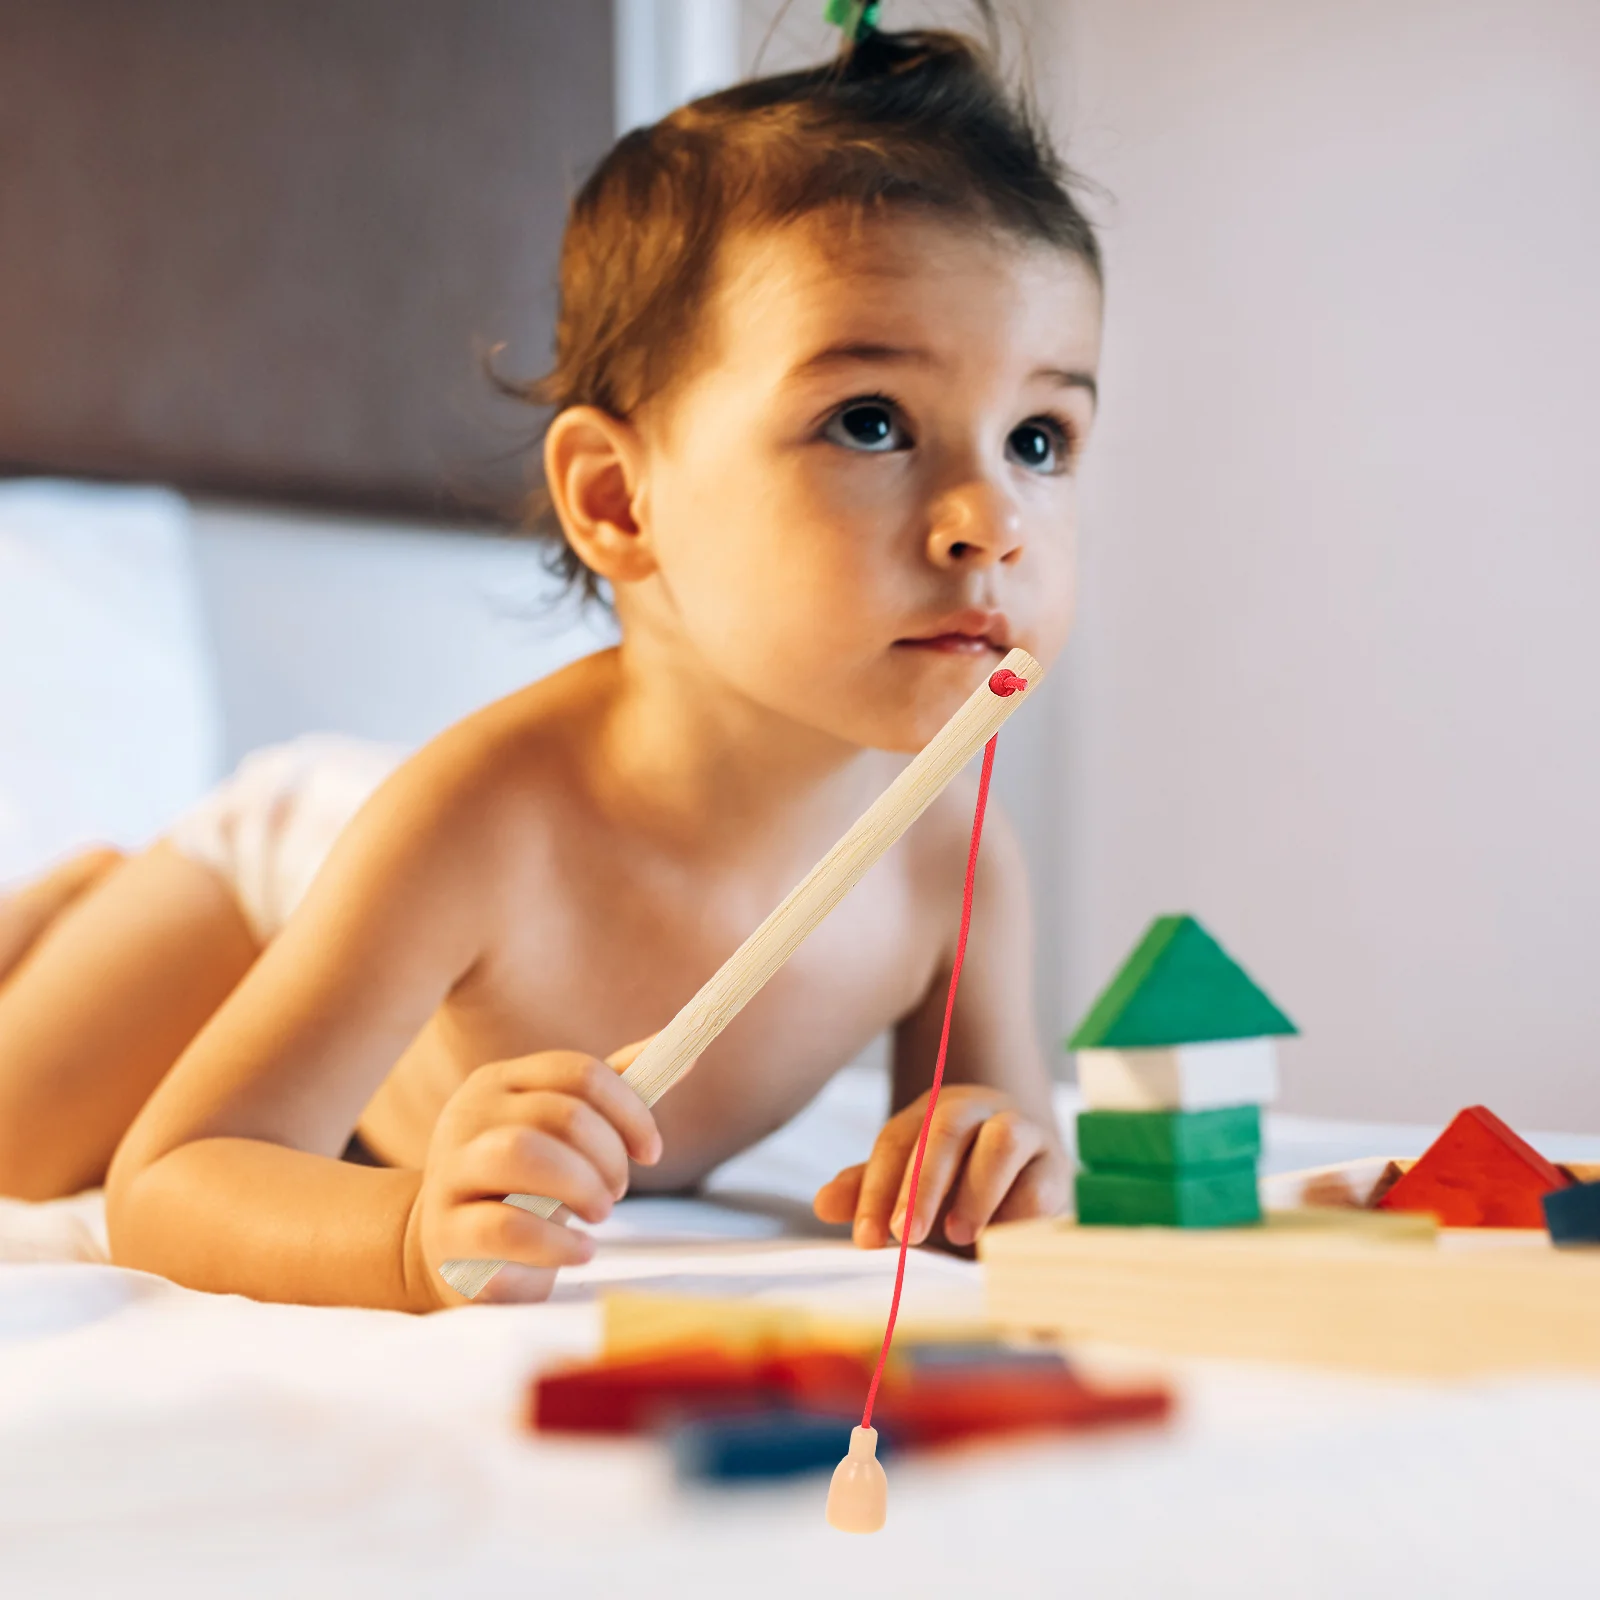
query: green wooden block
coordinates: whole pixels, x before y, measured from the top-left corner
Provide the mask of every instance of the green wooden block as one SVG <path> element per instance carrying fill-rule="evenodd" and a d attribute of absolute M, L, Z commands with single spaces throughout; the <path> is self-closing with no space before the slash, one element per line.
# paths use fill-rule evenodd
<path fill-rule="evenodd" d="M 1157 1177 L 1081 1170 L 1076 1177 L 1077 1214 L 1080 1225 L 1158 1225 L 1194 1228 L 1214 1228 L 1256 1223 L 1262 1218 L 1254 1162 L 1212 1171 L 1196 1177 Z"/>
<path fill-rule="evenodd" d="M 1158 918 L 1068 1041 L 1068 1049 L 1163 1047 L 1220 1040 L 1296 1034 L 1296 1027 L 1191 915 L 1171 915 Z"/>
<path fill-rule="evenodd" d="M 1191 1169 L 1254 1162 L 1261 1150 L 1260 1109 L 1254 1104 L 1190 1111 L 1130 1111 L 1096 1110 L 1081 1112 L 1077 1119 L 1078 1156 L 1084 1165 L 1096 1171 L 1130 1172 L 1136 1175 L 1160 1176 L 1183 1172 L 1191 1176 L 1199 1175 Z"/>

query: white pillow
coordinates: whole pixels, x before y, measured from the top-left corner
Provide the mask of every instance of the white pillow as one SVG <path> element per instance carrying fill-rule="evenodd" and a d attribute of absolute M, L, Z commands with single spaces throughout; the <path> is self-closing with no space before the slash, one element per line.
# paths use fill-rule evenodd
<path fill-rule="evenodd" d="M 0 482 L 0 885 L 32 872 L 74 846 L 99 840 L 134 847 L 149 841 L 217 778 L 222 744 L 219 707 L 191 558 L 189 508 L 183 498 L 163 489 L 107 487 L 43 480 Z"/>

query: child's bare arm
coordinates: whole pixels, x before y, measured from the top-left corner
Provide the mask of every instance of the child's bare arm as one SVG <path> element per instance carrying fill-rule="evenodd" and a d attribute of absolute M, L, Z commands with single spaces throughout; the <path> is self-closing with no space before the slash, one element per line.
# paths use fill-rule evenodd
<path fill-rule="evenodd" d="M 1032 997 L 1033 940 L 1025 862 L 1006 817 L 991 808 L 976 875 L 972 925 L 953 1018 L 945 1076 L 930 1133 L 908 1237 L 914 1245 L 928 1237 L 942 1210 L 947 1241 L 967 1245 L 988 1221 L 1057 1212 L 1066 1201 L 1069 1171 L 1053 1112 L 1050 1079 L 1035 1036 Z M 918 1007 L 896 1029 L 893 1062 L 893 1115 L 881 1130 L 868 1161 L 840 1172 L 816 1197 L 816 1211 L 825 1221 L 852 1222 L 856 1243 L 874 1248 L 903 1233 L 911 1166 L 924 1114 L 943 1024 L 950 974 L 947 958 Z"/>
<path fill-rule="evenodd" d="M 566 1052 L 485 1066 L 471 1074 L 444 1108 L 424 1172 L 369 1170 L 336 1159 L 350 1129 L 394 1063 L 450 991 L 470 973 L 494 935 L 498 892 L 494 818 L 471 796 L 471 784 L 442 776 L 465 765 L 456 749 L 446 762 L 427 756 L 384 788 L 343 838 L 301 910 L 162 1083 L 118 1151 L 107 1183 L 108 1224 L 115 1258 L 194 1286 L 274 1299 L 423 1310 L 456 1301 L 437 1274 L 437 1255 L 491 1256 L 517 1263 L 497 1297 L 531 1298 L 547 1292 L 553 1269 L 588 1254 L 580 1236 L 490 1199 L 511 1192 L 552 1193 L 591 1221 L 606 1213 L 629 1154 L 646 1161 L 659 1149 L 652 1119 L 624 1085 L 600 1065 Z"/>
<path fill-rule="evenodd" d="M 557 1196 L 581 1219 L 598 1223 L 626 1189 L 629 1157 L 646 1163 L 659 1158 L 660 1140 L 647 1108 L 606 1064 L 573 1052 L 551 1052 L 482 1067 L 470 1075 L 443 1110 L 423 1171 L 370 1169 L 252 1137 L 200 1135 L 139 1168 L 118 1158 L 107 1194 L 114 1259 L 201 1288 L 265 1299 L 423 1311 L 464 1303 L 438 1273 L 451 1258 L 502 1260 L 508 1263 L 479 1297 L 480 1302 L 545 1298 L 559 1267 L 589 1260 L 593 1246 L 586 1235 L 504 1204 L 504 1194 L 534 1192 Z"/>

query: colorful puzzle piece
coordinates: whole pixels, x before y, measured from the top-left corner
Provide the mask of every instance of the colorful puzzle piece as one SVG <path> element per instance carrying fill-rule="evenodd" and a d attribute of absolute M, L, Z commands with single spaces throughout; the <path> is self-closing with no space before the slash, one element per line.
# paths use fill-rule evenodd
<path fill-rule="evenodd" d="M 667 1430 L 667 1442 L 680 1476 L 714 1483 L 784 1477 L 833 1467 L 846 1452 L 859 1418 L 779 1409 L 748 1415 L 716 1415 L 688 1418 Z M 880 1430 L 875 1453 L 881 1457 L 893 1453 L 895 1441 Z"/>
<path fill-rule="evenodd" d="M 1558 1245 L 1600 1245 L 1600 1181 L 1571 1184 L 1565 1188 L 1548 1192 L 1542 1198 L 1542 1209 L 1551 1240 Z"/>
<path fill-rule="evenodd" d="M 1269 1037 L 1154 1049 L 1084 1050 L 1077 1054 L 1078 1083 L 1086 1106 L 1093 1110 L 1153 1111 L 1158 1110 L 1203 1110 L 1230 1106 L 1270 1104 L 1276 1097 L 1278 1084 L 1275 1045 Z"/>
<path fill-rule="evenodd" d="M 1254 1168 L 1261 1149 L 1260 1109 L 1277 1095 L 1276 1037 L 1298 1032 L 1292 1023 L 1192 915 L 1158 917 L 1067 1042 L 1077 1053 L 1078 1084 L 1087 1110 L 1079 1117 L 1079 1155 L 1085 1166 L 1076 1179 L 1077 1219 L 1081 1224 L 1210 1228 L 1255 1223 L 1262 1216 Z"/>
<path fill-rule="evenodd" d="M 528 1422 L 536 1431 L 610 1435 L 666 1430 L 683 1471 L 709 1478 L 776 1476 L 832 1464 L 846 1443 L 864 1401 L 873 1366 L 870 1358 L 823 1350 L 745 1359 L 712 1349 L 637 1361 L 576 1366 L 540 1375 L 530 1389 Z M 886 1443 L 902 1448 L 930 1446 L 975 1437 L 1038 1429 L 1072 1429 L 1160 1418 L 1170 1410 L 1171 1394 L 1162 1387 L 1101 1388 L 1083 1381 L 1054 1350 L 1005 1347 L 991 1343 L 908 1348 L 887 1366 L 874 1413 Z"/>
<path fill-rule="evenodd" d="M 1091 1110 L 1079 1114 L 1076 1125 L 1079 1158 L 1086 1166 L 1099 1171 L 1134 1170 L 1151 1175 L 1177 1169 L 1255 1161 L 1261 1150 L 1260 1110 L 1252 1103 L 1190 1112 Z"/>
<path fill-rule="evenodd" d="M 1134 1226 L 1153 1225 L 1190 1228 L 1209 1228 L 1244 1225 L 1260 1221 L 1261 1213 L 1254 1161 L 1247 1161 L 1232 1167 L 1203 1169 L 1198 1173 L 1167 1176 L 1082 1170 L 1075 1176 L 1077 1220 L 1084 1225 Z"/>
<path fill-rule="evenodd" d="M 1460 1112 L 1426 1151 L 1375 1203 L 1378 1210 L 1431 1212 L 1444 1227 L 1543 1228 L 1545 1220 L 1540 1200 L 1553 1191 L 1565 1188 L 1570 1180 L 1484 1106 L 1471 1106 Z"/>
<path fill-rule="evenodd" d="M 876 1356 L 884 1338 L 881 1318 L 850 1311 L 825 1312 L 802 1306 L 727 1296 L 690 1296 L 643 1289 L 610 1289 L 601 1295 L 602 1351 L 610 1362 L 650 1359 L 673 1353 L 714 1351 L 742 1359 L 822 1351 Z M 900 1320 L 904 1338 L 919 1345 L 943 1342 L 970 1343 L 992 1338 L 992 1326 L 980 1318 L 911 1314 Z"/>
<path fill-rule="evenodd" d="M 1158 917 L 1068 1041 L 1069 1049 L 1144 1049 L 1213 1041 L 1296 1034 L 1297 1028 L 1193 917 L 1187 914 Z"/>

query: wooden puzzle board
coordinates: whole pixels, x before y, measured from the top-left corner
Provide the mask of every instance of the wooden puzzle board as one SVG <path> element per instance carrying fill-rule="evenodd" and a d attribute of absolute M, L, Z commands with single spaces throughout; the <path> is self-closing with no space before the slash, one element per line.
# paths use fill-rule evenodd
<path fill-rule="evenodd" d="M 1286 1361 L 1424 1377 L 1450 1377 L 1499 1371 L 1600 1371 L 1600 1250 L 1558 1250 L 1534 1230 L 1439 1230 L 1385 1213 L 1364 1213 L 1356 1201 L 1342 1220 L 1337 1210 L 1270 1214 L 1264 1227 L 1200 1232 L 1153 1228 L 1086 1228 L 1064 1219 L 1000 1225 L 979 1239 L 988 1313 L 1007 1328 L 1109 1340 L 1173 1354 Z M 1330 1188 L 1331 1169 L 1268 1180 L 1278 1196 Z M 1393 1163 L 1377 1159 L 1347 1165 L 1348 1190 L 1368 1193 Z"/>

